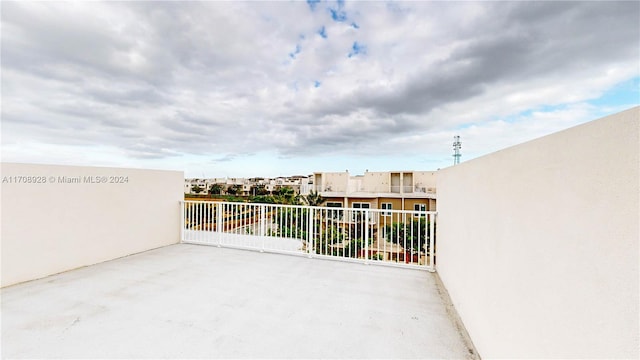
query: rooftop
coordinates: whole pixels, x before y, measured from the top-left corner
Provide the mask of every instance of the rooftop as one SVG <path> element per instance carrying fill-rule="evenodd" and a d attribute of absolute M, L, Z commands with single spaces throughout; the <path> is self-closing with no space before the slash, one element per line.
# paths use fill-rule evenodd
<path fill-rule="evenodd" d="M 195 201 L 185 201 L 183 172 L 137 169 L 34 164 L 2 163 L 0 247 L 1 339 L 2 357 L 17 358 L 440 358 L 636 359 L 640 359 L 640 215 L 640 106 L 439 171 L 437 177 L 437 211 L 345 208 Z M 405 249 L 399 254 L 389 242 Z M 68 177 L 83 181 L 69 183 Z"/>
<path fill-rule="evenodd" d="M 66 272 L 2 289 L 2 358 L 112 358 L 116 357 L 195 358 L 472 358 L 471 350 L 449 313 L 447 300 L 433 273 L 417 270 L 343 262 L 198 245 L 176 244 Z"/>

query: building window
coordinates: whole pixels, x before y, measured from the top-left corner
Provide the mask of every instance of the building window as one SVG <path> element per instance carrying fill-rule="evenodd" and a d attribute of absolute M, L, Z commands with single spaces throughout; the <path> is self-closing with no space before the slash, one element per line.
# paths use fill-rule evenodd
<path fill-rule="evenodd" d="M 426 212 L 426 204 L 414 204 L 414 211 L 418 212 Z M 424 214 L 415 213 L 414 216 L 417 217 L 423 217 L 426 215 Z"/>
<path fill-rule="evenodd" d="M 381 205 L 381 209 L 384 210 L 392 210 L 392 203 L 382 203 Z M 391 214 L 391 212 L 389 211 L 382 211 L 382 215 L 385 216 L 390 216 Z"/>
<path fill-rule="evenodd" d="M 342 211 L 343 204 L 340 202 L 327 202 L 325 206 L 332 209 L 327 209 L 327 217 L 331 219 L 342 219 L 343 213 L 343 209 Z M 340 208 L 341 209 L 336 209 L 336 208 Z"/>
<path fill-rule="evenodd" d="M 364 220 L 363 211 L 352 211 L 352 221 L 356 221 L 356 222 Z M 352 208 L 357 209 L 369 209 L 370 207 L 370 203 L 365 203 L 356 202 L 352 203 Z M 370 221 L 372 218 L 372 214 L 370 213 L 368 217 Z"/>
<path fill-rule="evenodd" d="M 352 205 L 353 208 L 360 209 L 368 209 L 370 208 L 370 204 L 368 203 L 362 203 L 354 202 Z"/>

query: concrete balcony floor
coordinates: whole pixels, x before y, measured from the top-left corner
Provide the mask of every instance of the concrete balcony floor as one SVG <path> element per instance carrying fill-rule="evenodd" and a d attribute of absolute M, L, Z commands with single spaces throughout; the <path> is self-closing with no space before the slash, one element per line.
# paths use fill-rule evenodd
<path fill-rule="evenodd" d="M 161 248 L 2 289 L 2 358 L 352 358 L 473 358 L 468 345 L 447 312 L 447 305 L 440 292 L 434 274 L 423 271 L 307 258 L 204 246 L 180 244 Z"/>

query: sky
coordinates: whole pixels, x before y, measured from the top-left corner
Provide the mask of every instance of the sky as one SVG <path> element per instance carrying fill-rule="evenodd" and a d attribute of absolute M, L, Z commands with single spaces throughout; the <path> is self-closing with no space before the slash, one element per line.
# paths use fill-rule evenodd
<path fill-rule="evenodd" d="M 316 172 L 347 170 L 354 175 L 365 171 L 432 170 L 451 166 L 453 136 L 462 137 L 461 162 L 639 105 L 640 100 L 640 2 L 550 1 L 524 2 L 423 2 L 353 1 L 205 2 L 1 2 L 1 117 L 2 161 L 53 164 L 125 167 L 180 170 L 188 177 L 235 177 L 304 175 Z"/>

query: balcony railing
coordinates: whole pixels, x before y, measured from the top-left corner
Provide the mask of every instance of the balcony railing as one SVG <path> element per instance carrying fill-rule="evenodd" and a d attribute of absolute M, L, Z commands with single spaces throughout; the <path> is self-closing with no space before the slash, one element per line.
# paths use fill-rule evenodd
<path fill-rule="evenodd" d="M 348 261 L 418 267 L 435 271 L 435 212 L 394 210 L 315 207 L 305 206 L 222 202 L 182 201 L 183 227 L 181 237 L 182 242 L 295 254 L 313 257 L 326 257 Z"/>
<path fill-rule="evenodd" d="M 399 185 L 391 185 L 390 188 L 390 192 L 393 193 L 425 193 L 427 189 L 418 186 L 406 185 L 401 186 Z"/>

